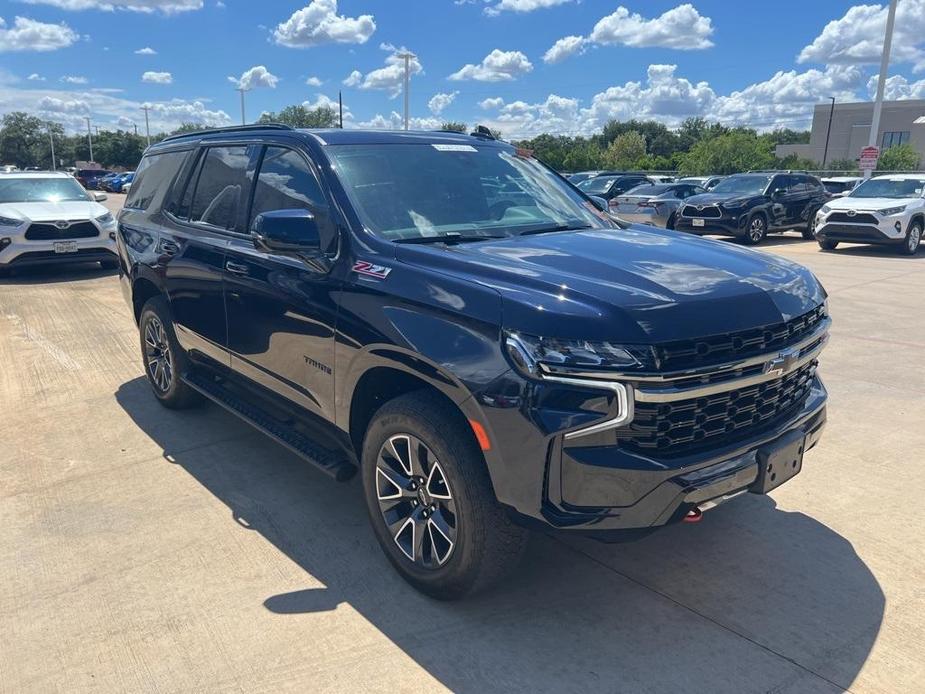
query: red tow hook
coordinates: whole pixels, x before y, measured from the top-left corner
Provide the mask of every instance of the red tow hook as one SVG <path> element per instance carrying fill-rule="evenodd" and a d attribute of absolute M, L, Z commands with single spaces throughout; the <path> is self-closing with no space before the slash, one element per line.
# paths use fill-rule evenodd
<path fill-rule="evenodd" d="M 695 523 L 700 521 L 703 517 L 703 513 L 700 508 L 694 507 L 688 511 L 684 518 L 683 517 L 683 522 L 688 523 Z"/>

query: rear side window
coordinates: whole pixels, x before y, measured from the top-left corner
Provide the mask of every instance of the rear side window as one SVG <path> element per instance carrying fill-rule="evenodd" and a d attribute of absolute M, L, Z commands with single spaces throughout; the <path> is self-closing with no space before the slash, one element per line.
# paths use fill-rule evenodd
<path fill-rule="evenodd" d="M 190 213 L 190 221 L 200 223 L 227 230 L 235 230 L 243 192 L 248 189 L 246 174 L 248 155 L 246 146 L 234 146 L 230 147 L 214 147 L 207 149 L 193 195 Z"/>
<path fill-rule="evenodd" d="M 150 155 L 144 157 L 135 174 L 132 186 L 125 203 L 126 208 L 146 210 L 153 203 L 160 204 L 168 191 L 188 152 L 184 151 L 176 151 Z"/>
<path fill-rule="evenodd" d="M 325 202 L 323 193 L 313 173 L 304 159 L 298 152 L 284 148 L 271 146 L 266 149 L 257 180 L 250 217 L 251 221 L 262 212 L 287 209 L 314 209 Z"/>

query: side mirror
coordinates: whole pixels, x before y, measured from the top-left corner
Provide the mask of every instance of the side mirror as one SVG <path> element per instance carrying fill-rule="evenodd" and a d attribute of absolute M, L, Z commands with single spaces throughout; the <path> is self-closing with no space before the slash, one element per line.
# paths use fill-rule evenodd
<path fill-rule="evenodd" d="M 285 209 L 262 213 L 254 219 L 251 229 L 251 235 L 256 249 L 271 253 L 316 256 L 321 254 L 322 246 L 318 225 L 314 215 L 310 211 L 303 209 Z"/>
<path fill-rule="evenodd" d="M 783 197 L 784 193 L 784 190 L 780 189 L 776 189 L 772 192 L 771 197 L 773 200 L 777 200 Z"/>
<path fill-rule="evenodd" d="M 108 197 L 106 193 L 98 192 L 94 192 L 92 195 L 94 202 L 101 202 L 106 201 Z"/>
<path fill-rule="evenodd" d="M 609 210 L 608 202 L 603 198 L 599 196 L 591 195 L 589 197 L 591 201 L 597 208 L 603 212 L 608 212 Z"/>

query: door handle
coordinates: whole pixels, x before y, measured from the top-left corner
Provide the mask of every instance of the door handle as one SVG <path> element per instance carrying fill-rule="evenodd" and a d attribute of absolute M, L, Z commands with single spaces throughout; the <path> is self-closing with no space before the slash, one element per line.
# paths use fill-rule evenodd
<path fill-rule="evenodd" d="M 248 268 L 246 265 L 238 263 L 231 261 L 227 261 L 225 267 L 227 271 L 233 274 L 238 275 L 247 275 L 249 272 Z"/>
<path fill-rule="evenodd" d="M 173 242 L 164 240 L 160 242 L 160 252 L 165 255 L 169 256 L 173 256 L 177 254 L 180 250 L 179 245 Z"/>

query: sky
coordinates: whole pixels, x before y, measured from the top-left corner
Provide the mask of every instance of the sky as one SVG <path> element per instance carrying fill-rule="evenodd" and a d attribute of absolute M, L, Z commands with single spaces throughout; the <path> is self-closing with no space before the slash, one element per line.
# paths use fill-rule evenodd
<path fill-rule="evenodd" d="M 145 129 L 143 106 L 147 105 L 152 132 L 174 128 L 183 122 L 217 126 L 242 122 L 238 88 L 246 88 L 246 120 L 291 104 L 336 105 L 339 89 L 343 94 L 346 127 L 401 127 L 402 51 L 413 53 L 410 98 L 412 127 L 433 128 L 448 120 L 497 127 L 508 140 L 544 133 L 591 135 L 610 119 L 653 118 L 674 127 L 690 115 L 766 129 L 808 127 L 815 102 L 868 100 L 875 88 L 886 17 L 885 4 L 854 5 L 839 0 L 694 0 L 688 3 L 660 0 L 175 0 L 0 0 L 0 114 L 20 109 L 63 124 L 70 132 L 86 126 L 85 117 L 101 129 Z M 925 98 L 925 0 L 900 0 L 886 98 Z"/>

